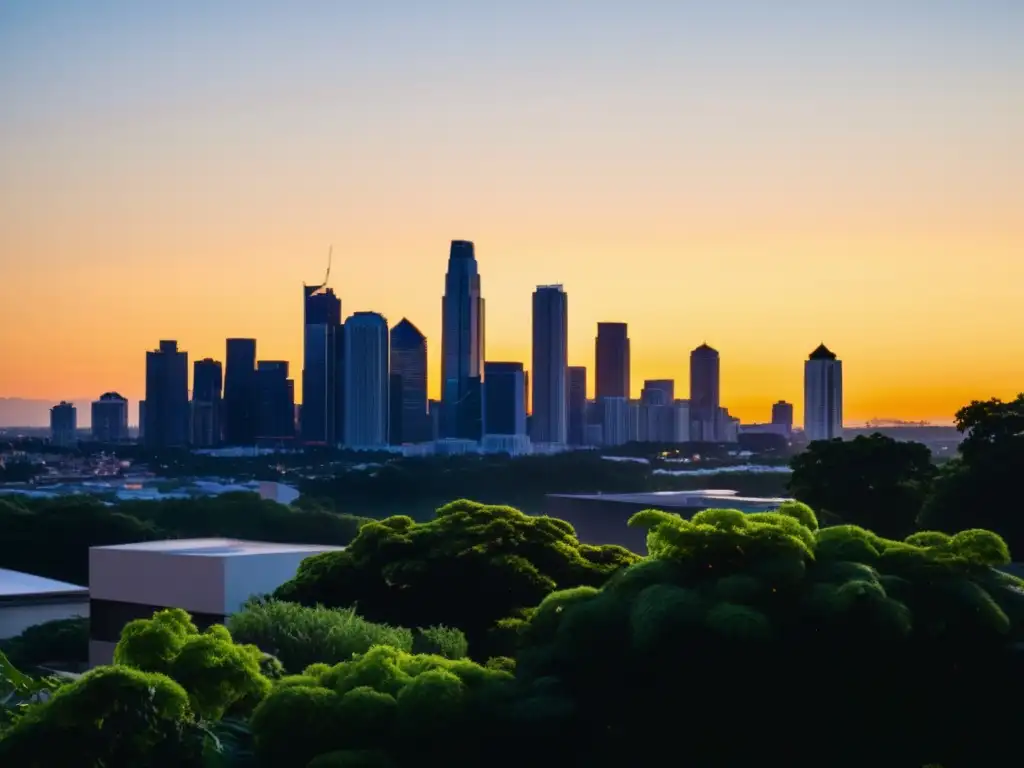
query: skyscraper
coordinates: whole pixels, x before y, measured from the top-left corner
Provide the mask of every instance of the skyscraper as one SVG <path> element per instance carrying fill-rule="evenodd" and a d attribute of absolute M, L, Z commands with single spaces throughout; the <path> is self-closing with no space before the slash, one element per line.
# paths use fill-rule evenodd
<path fill-rule="evenodd" d="M 229 338 L 226 342 L 226 366 L 224 382 L 223 407 L 223 440 L 230 445 L 251 445 L 255 439 L 257 428 L 257 414 L 255 382 L 256 358 L 256 340 L 249 338 Z"/>
<path fill-rule="evenodd" d="M 804 431 L 809 441 L 841 438 L 843 433 L 843 401 L 842 362 L 822 342 L 810 355 L 804 366 Z"/>
<path fill-rule="evenodd" d="M 454 240 L 451 244 L 442 305 L 442 357 L 441 364 L 442 390 L 441 437 L 480 440 L 482 418 L 480 394 L 480 381 L 483 367 L 485 343 L 484 301 L 481 295 L 481 285 L 473 242 Z"/>
<path fill-rule="evenodd" d="M 568 416 L 567 441 L 570 445 L 579 446 L 586 445 L 587 404 L 586 390 L 587 386 L 587 369 L 583 366 L 573 366 L 568 368 L 567 374 L 568 382 Z"/>
<path fill-rule="evenodd" d="M 303 286 L 304 312 L 304 330 L 301 437 L 304 443 L 335 445 L 340 436 L 335 433 L 338 423 L 337 410 L 340 406 L 338 367 L 339 342 L 338 337 L 341 332 L 341 301 L 325 283 L 317 286 Z"/>
<path fill-rule="evenodd" d="M 641 399 L 643 399 L 643 391 L 647 391 L 651 393 L 658 391 L 662 392 L 664 396 L 664 403 L 669 404 L 675 400 L 675 381 L 671 379 L 654 379 L 644 381 L 644 389 L 641 394 Z"/>
<path fill-rule="evenodd" d="M 595 361 L 596 365 L 595 394 L 597 401 L 607 397 L 630 398 L 630 343 L 627 324 L 615 322 L 599 322 L 595 346 Z"/>
<path fill-rule="evenodd" d="M 568 337 L 568 298 L 561 285 L 538 286 L 533 295 L 532 322 L 532 402 L 531 439 L 538 443 L 566 443 L 568 430 L 567 397 L 568 357 L 567 353 Z"/>
<path fill-rule="evenodd" d="M 379 448 L 388 445 L 389 373 L 389 345 L 387 321 L 379 314 L 372 312 L 356 312 L 344 322 L 344 353 L 345 390 L 344 445 L 355 448 Z"/>
<path fill-rule="evenodd" d="M 721 439 L 720 388 L 720 357 L 718 351 L 703 343 L 690 353 L 690 393 L 691 439 L 695 442 L 714 442 Z"/>
<path fill-rule="evenodd" d="M 483 430 L 485 435 L 526 435 L 526 418 L 524 372 L 523 364 L 515 362 L 486 362 L 483 389 Z"/>
<path fill-rule="evenodd" d="M 116 392 L 106 392 L 91 404 L 91 415 L 92 419 L 91 430 L 93 440 L 103 443 L 115 443 L 124 441 L 129 438 L 128 425 L 128 400 Z"/>
<path fill-rule="evenodd" d="M 289 377 L 289 365 L 287 361 L 258 361 L 255 374 L 256 410 L 257 437 L 262 440 L 292 440 L 295 434 L 294 383 Z"/>
<path fill-rule="evenodd" d="M 146 352 L 146 381 L 144 443 L 147 448 L 156 449 L 183 447 L 188 446 L 190 421 L 188 379 L 188 354 L 178 349 L 177 342 L 172 340 L 162 340 L 157 350 Z"/>
<path fill-rule="evenodd" d="M 51 441 L 54 445 L 65 448 L 74 446 L 77 442 L 77 410 L 73 404 L 63 401 L 50 410 Z"/>
<path fill-rule="evenodd" d="M 404 318 L 390 330 L 390 400 L 389 419 L 390 443 L 395 444 L 425 442 L 430 439 L 427 392 L 427 339 L 409 319 Z"/>
<path fill-rule="evenodd" d="M 792 432 L 794 410 L 793 405 L 785 401 L 779 401 L 773 404 L 772 409 L 771 423 L 780 429 L 780 431 L 788 435 Z"/>
<path fill-rule="evenodd" d="M 221 362 L 208 358 L 193 362 L 193 383 L 191 413 L 191 444 L 198 447 L 208 447 L 218 444 L 222 437 L 222 367 Z"/>

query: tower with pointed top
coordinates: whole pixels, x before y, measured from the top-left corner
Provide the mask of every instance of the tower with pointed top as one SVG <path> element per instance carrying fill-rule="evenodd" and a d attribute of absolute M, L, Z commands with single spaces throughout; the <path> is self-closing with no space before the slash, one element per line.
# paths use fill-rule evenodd
<path fill-rule="evenodd" d="M 481 294 L 481 284 L 473 242 L 454 239 L 451 243 L 442 304 L 442 349 L 441 372 L 442 380 L 441 437 L 479 440 L 482 435 L 482 410 L 481 387 L 484 357 L 484 301 Z"/>
<path fill-rule="evenodd" d="M 804 431 L 809 441 L 828 440 L 842 437 L 843 429 L 843 399 L 842 362 L 822 342 L 809 356 L 804 365 Z"/>

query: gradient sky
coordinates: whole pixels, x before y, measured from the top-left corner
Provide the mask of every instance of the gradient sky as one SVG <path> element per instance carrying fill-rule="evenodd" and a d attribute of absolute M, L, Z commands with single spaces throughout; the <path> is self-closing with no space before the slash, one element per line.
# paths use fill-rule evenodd
<path fill-rule="evenodd" d="M 685 397 L 689 350 L 704 340 L 721 351 L 723 403 L 745 421 L 767 420 L 772 402 L 783 397 L 802 406 L 802 360 L 823 339 L 844 361 L 847 424 L 875 417 L 945 421 L 970 398 L 1011 397 L 1024 387 L 1024 3 L 1016 0 L 534 1 L 365 0 L 361 2 L 9 0 L 0 5 L 0 396 L 86 398 L 114 388 L 133 399 L 144 395 L 144 352 L 163 338 L 177 338 L 193 359 L 223 356 L 225 336 L 254 336 L 262 359 L 287 359 L 301 376 L 301 282 L 319 282 L 334 243 L 333 282 L 346 312 L 375 309 L 394 323 L 407 315 L 430 339 L 431 395 L 438 394 L 440 304 L 449 240 L 475 240 L 487 306 L 487 358 L 529 361 L 530 294 L 537 284 L 563 282 L 570 298 L 570 363 L 592 367 L 597 320 L 629 322 L 635 394 L 645 378 L 675 377 Z"/>

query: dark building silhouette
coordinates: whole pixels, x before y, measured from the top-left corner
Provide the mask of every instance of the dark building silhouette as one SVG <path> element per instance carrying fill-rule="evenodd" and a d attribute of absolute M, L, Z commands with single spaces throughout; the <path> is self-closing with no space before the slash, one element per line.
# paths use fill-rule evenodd
<path fill-rule="evenodd" d="M 454 240 L 451 244 L 442 305 L 442 355 L 441 368 L 442 386 L 441 437 L 480 440 L 482 423 L 480 382 L 484 359 L 484 301 L 481 295 L 481 285 L 473 242 Z"/>
<path fill-rule="evenodd" d="M 188 377 L 188 356 L 186 352 L 179 350 L 175 340 L 160 340 L 158 350 L 147 352 L 146 365 L 146 381 L 144 443 L 148 449 L 160 449 L 186 447 L 189 443 L 190 419 Z"/>
<path fill-rule="evenodd" d="M 93 402 L 91 406 L 91 432 L 93 440 L 102 443 L 116 443 L 125 441 L 129 439 L 128 423 L 128 400 L 116 392 L 108 392 L 101 395 L 99 399 Z"/>
<path fill-rule="evenodd" d="M 772 412 L 771 423 L 784 429 L 787 434 L 792 432 L 794 413 L 793 405 L 785 401 L 781 400 L 772 405 Z"/>
<path fill-rule="evenodd" d="M 428 413 L 427 382 L 427 339 L 412 322 L 404 318 L 390 330 L 390 383 L 389 392 L 390 402 L 389 427 L 391 444 L 415 443 L 430 441 L 430 425 Z"/>
<path fill-rule="evenodd" d="M 191 442 L 194 447 L 211 447 L 220 443 L 222 435 L 222 389 L 223 375 L 221 362 L 209 358 L 193 362 L 193 387 L 191 409 Z"/>
<path fill-rule="evenodd" d="M 344 422 L 343 442 L 346 447 L 359 448 L 379 448 L 388 444 L 389 389 L 389 336 L 387 320 L 376 312 L 356 312 L 344 324 L 345 347 Z"/>
<path fill-rule="evenodd" d="M 308 444 L 337 445 L 342 437 L 338 432 L 339 410 L 344 407 L 339 392 L 342 378 L 339 374 L 339 354 L 343 348 L 341 321 L 341 300 L 324 284 L 315 286 L 303 286 L 304 308 L 304 336 L 301 437 L 303 442 Z"/>
<path fill-rule="evenodd" d="M 630 340 L 628 336 L 628 327 L 626 323 L 610 322 L 599 322 L 595 346 L 595 396 L 598 401 L 607 397 L 630 398 Z"/>
<path fill-rule="evenodd" d="M 568 298 L 561 285 L 538 286 L 533 295 L 532 318 L 532 386 L 530 435 L 533 442 L 563 444 L 567 442 L 568 419 L 567 414 L 568 326 Z"/>
<path fill-rule="evenodd" d="M 226 342 L 226 365 L 222 408 L 223 414 L 223 438 L 226 443 L 232 445 L 251 445 L 255 440 L 257 428 L 257 414 L 255 381 L 256 359 L 256 340 L 248 338 L 229 338 Z"/>
<path fill-rule="evenodd" d="M 805 387 L 804 408 L 804 434 L 809 441 L 829 440 L 843 437 L 843 385 L 842 362 L 822 342 L 809 356 L 805 363 L 804 382 Z"/>
<path fill-rule="evenodd" d="M 258 361 L 255 374 L 257 411 L 257 439 L 262 442 L 294 439 L 295 434 L 294 413 L 294 383 L 289 377 L 289 364 L 285 361 Z"/>
<path fill-rule="evenodd" d="M 644 381 L 644 388 L 641 393 L 641 403 L 647 402 L 658 405 L 674 403 L 675 397 L 675 382 L 671 379 L 655 379 Z M 657 392 L 662 393 L 663 397 L 657 396 L 652 393 Z M 652 398 L 657 398 L 659 402 L 652 402 Z M 648 393 L 646 402 L 644 392 Z"/>
<path fill-rule="evenodd" d="M 483 402 L 484 421 L 483 429 L 485 435 L 526 435 L 526 420 L 524 372 L 523 364 L 514 362 L 486 362 L 484 367 Z"/>
<path fill-rule="evenodd" d="M 723 439 L 722 418 L 720 403 L 720 357 L 718 351 L 703 343 L 690 353 L 690 399 L 691 440 L 698 442 L 715 442 Z"/>
<path fill-rule="evenodd" d="M 51 442 L 56 446 L 68 448 L 77 444 L 77 408 L 70 403 L 63 401 L 50 409 Z"/>
<path fill-rule="evenodd" d="M 568 420 L 567 441 L 569 445 L 580 446 L 586 444 L 587 402 L 586 390 L 587 386 L 587 369 L 583 366 L 570 366 L 567 372 L 568 383 L 567 388 L 568 406 L 567 404 Z"/>

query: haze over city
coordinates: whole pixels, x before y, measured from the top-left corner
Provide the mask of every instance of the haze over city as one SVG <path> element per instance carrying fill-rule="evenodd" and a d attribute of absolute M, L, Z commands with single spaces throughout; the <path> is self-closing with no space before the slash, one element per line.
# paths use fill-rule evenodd
<path fill-rule="evenodd" d="M 522 2 L 510 7 L 466 2 L 310 3 L 303 14 L 279 3 L 21 3 L 0 8 L 0 324 L 0 397 L 72 398 L 116 390 L 135 400 L 144 394 L 145 351 L 174 338 L 192 359 L 223 358 L 225 337 L 257 337 L 262 358 L 289 360 L 299 380 L 302 360 L 302 284 L 322 279 L 329 243 L 335 244 L 332 280 L 346 315 L 366 309 L 413 321 L 428 337 L 430 397 L 438 397 L 444 271 L 451 239 L 474 240 L 487 307 L 486 358 L 530 362 L 530 297 L 537 284 L 560 283 L 569 295 L 569 364 L 593 367 L 597 321 L 629 323 L 633 396 L 648 378 L 675 378 L 685 390 L 689 351 L 705 340 L 721 352 L 721 400 L 743 421 L 763 421 L 777 399 L 802 405 L 802 364 L 822 340 L 844 360 L 844 416 L 850 425 L 875 417 L 945 422 L 971 398 L 1013 397 L 1023 379 L 1024 211 L 1024 5 L 992 0 L 974 3 L 759 3 Z"/>

